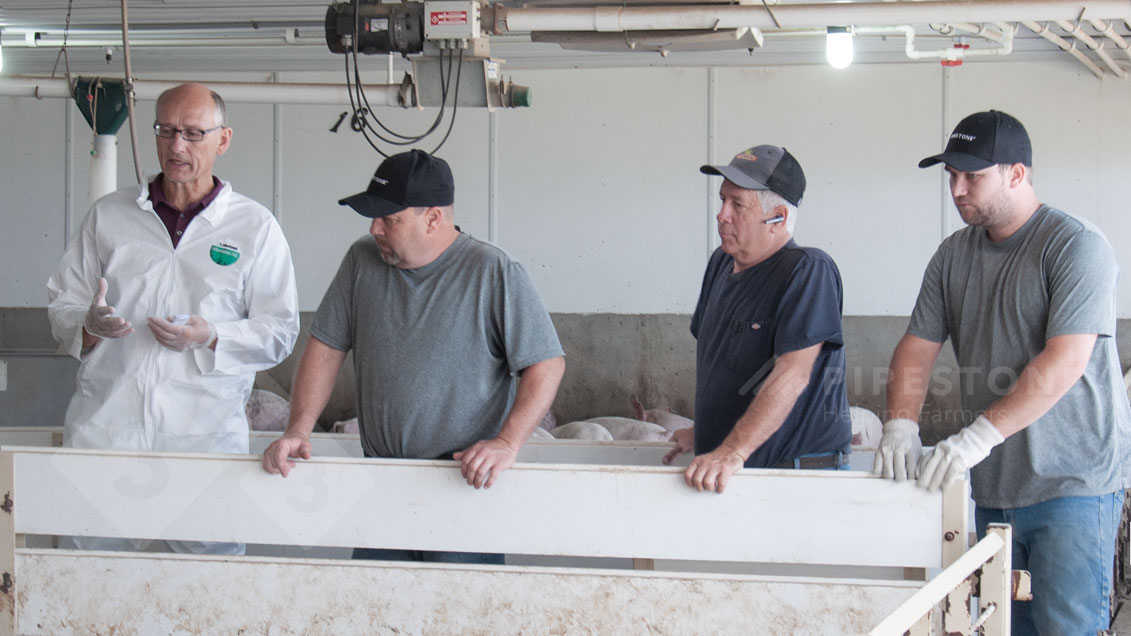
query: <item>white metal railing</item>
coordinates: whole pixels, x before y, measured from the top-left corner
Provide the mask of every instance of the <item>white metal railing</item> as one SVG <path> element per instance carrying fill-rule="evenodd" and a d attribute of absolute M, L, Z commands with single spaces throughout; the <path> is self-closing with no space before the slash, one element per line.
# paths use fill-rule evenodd
<path fill-rule="evenodd" d="M 945 496 L 855 473 L 828 471 L 741 471 L 722 495 L 702 495 L 685 487 L 679 468 L 518 464 L 488 491 L 467 488 L 453 462 L 327 458 L 302 463 L 287 479 L 263 473 L 256 457 L 9 448 L 0 453 L 0 489 L 13 503 L 10 514 L 0 513 L 0 574 L 9 573 L 9 584 L 0 591 L 0 634 L 109 633 L 240 633 L 303 634 L 460 632 L 509 633 L 644 633 L 647 629 L 689 633 L 773 633 L 783 625 L 798 625 L 796 633 L 863 634 L 921 587 L 923 581 L 836 579 L 838 568 L 864 565 L 937 568 L 951 561 L 945 527 L 965 528 L 965 506 L 956 506 L 960 520 L 944 520 Z M 829 577 L 765 576 L 524 566 L 476 566 L 75 551 L 23 548 L 22 536 L 61 534 L 303 545 L 388 547 L 596 557 L 824 564 Z"/>
<path fill-rule="evenodd" d="M 851 471 L 741 471 L 722 495 L 695 493 L 682 484 L 681 468 L 654 466 L 668 444 L 527 444 L 523 461 L 598 459 L 603 465 L 518 464 L 487 491 L 467 488 L 454 462 L 356 459 L 357 437 L 326 435 L 315 438 L 316 459 L 301 463 L 287 480 L 261 472 L 258 457 L 17 448 L 7 444 L 59 443 L 59 430 L 0 429 L 0 493 L 13 503 L 0 518 L 0 634 L 145 633 L 347 634 L 352 633 L 644 633 L 648 632 L 920 635 L 945 624 L 947 633 L 1008 634 L 993 622 L 1009 604 L 1008 562 L 1002 582 L 986 575 L 994 534 L 964 555 L 967 518 L 965 482 L 940 495 Z M 389 547 L 507 553 L 507 566 L 362 562 L 334 559 L 190 556 L 177 554 L 84 552 L 22 547 L 26 535 L 67 535 L 222 541 L 291 546 Z M 945 596 L 951 609 L 966 606 L 975 587 L 967 575 L 980 567 L 982 607 L 998 593 L 997 612 L 982 610 L 978 620 L 936 607 Z M 716 566 L 777 564 L 790 575 L 727 574 Z M 601 568 L 542 567 L 536 555 L 585 562 L 602 557 Z M 656 571 L 607 569 L 608 560 L 625 559 Z M 251 444 L 261 449 L 277 434 L 255 433 Z M 926 572 L 942 572 L 924 585 Z"/>
<path fill-rule="evenodd" d="M 1011 543 L 1011 526 L 1004 524 L 990 524 L 986 536 L 961 557 L 935 577 L 870 632 L 868 636 L 901 636 L 907 632 L 913 636 L 929 634 L 934 624 L 934 616 L 942 611 L 942 634 L 983 634 L 987 636 L 1000 636 L 1009 634 L 1012 596 Z M 970 599 L 973 594 L 979 597 L 978 616 L 972 617 L 970 610 Z M 938 606 L 944 599 L 948 600 L 943 609 Z"/>

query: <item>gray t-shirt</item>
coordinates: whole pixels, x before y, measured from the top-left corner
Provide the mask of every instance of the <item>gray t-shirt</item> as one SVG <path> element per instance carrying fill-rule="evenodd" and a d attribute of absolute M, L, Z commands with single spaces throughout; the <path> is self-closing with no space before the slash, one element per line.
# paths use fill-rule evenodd
<path fill-rule="evenodd" d="M 367 456 L 410 458 L 435 458 L 496 436 L 514 400 L 517 373 L 532 364 L 564 355 L 555 330 L 527 272 L 501 248 L 463 234 L 435 261 L 420 268 L 403 270 L 384 263 L 373 238 L 366 236 L 352 244 L 320 305 L 311 328 L 311 335 L 340 352 L 352 350 L 358 388 L 358 417 L 363 449 Z"/>
<path fill-rule="evenodd" d="M 990 240 L 984 228 L 968 226 L 945 239 L 929 263 L 907 333 L 941 344 L 950 336 L 958 360 L 964 424 L 968 424 L 1012 388 L 1024 367 L 1043 350 L 1048 339 L 1067 334 L 1099 334 L 1085 373 L 1047 413 L 991 451 L 991 455 L 972 469 L 973 498 L 981 507 L 1018 508 L 1065 496 L 1093 496 L 1112 492 L 1130 486 L 1124 468 L 1131 459 L 1131 413 L 1123 389 L 1115 338 L 1117 265 L 1112 248 L 1097 227 L 1047 206 L 1041 206 L 1024 226 L 1000 244 Z"/>

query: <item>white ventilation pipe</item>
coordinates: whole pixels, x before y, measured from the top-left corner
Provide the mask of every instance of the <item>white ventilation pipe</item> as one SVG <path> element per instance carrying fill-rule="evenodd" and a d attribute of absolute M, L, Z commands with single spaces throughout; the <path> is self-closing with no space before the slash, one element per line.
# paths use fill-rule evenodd
<path fill-rule="evenodd" d="M 1058 20 L 1056 23 L 1066 32 L 1085 44 L 1089 49 L 1093 50 L 1115 75 L 1121 79 L 1126 78 L 1127 74 L 1102 47 L 1103 46 L 1087 33 L 1077 24 L 1073 24 L 1063 20 Z"/>
<path fill-rule="evenodd" d="M 237 103 L 293 104 L 318 105 L 350 105 L 349 94 L 345 86 L 328 84 L 209 82 L 208 86 L 222 96 L 226 102 Z M 15 96 L 45 98 L 72 98 L 71 89 L 65 79 L 54 79 L 15 76 L 0 79 L 0 96 Z M 410 96 L 407 104 L 401 104 L 402 85 L 396 84 L 363 86 L 370 105 L 392 107 L 415 107 Z M 138 99 L 154 100 L 164 91 L 179 85 L 184 82 L 165 80 L 134 80 L 134 90 Z"/>
<path fill-rule="evenodd" d="M 1131 60 L 1131 46 L 1122 35 L 1115 31 L 1114 27 L 1114 23 L 1106 23 L 1101 20 L 1096 19 L 1092 19 L 1088 21 L 1101 35 L 1113 41 L 1116 47 L 1120 49 Z"/>
<path fill-rule="evenodd" d="M 89 181 L 89 196 L 88 207 L 102 197 L 113 192 L 117 189 L 117 144 L 116 135 L 102 134 L 93 134 Z"/>
<path fill-rule="evenodd" d="M 516 8 L 498 7 L 494 9 L 495 33 L 547 31 L 593 31 L 604 32 L 658 30 L 759 28 L 764 29 L 818 27 L 834 25 L 942 23 L 994 23 L 1015 21 L 1022 17 L 1032 20 L 1077 20 L 1081 11 L 1078 5 L 1055 0 L 981 0 L 977 2 L 948 0 L 928 2 L 893 3 L 889 2 L 837 3 L 772 5 L 772 11 L 763 5 L 628 7 L 605 6 L 584 8 Z M 1088 14 L 1131 21 L 1131 3 L 1124 0 L 1097 0 L 1086 3 Z"/>
<path fill-rule="evenodd" d="M 963 23 L 957 23 L 955 24 L 930 24 L 930 28 L 942 35 L 952 35 L 957 31 L 988 40 L 999 43 L 1003 41 L 1004 28 L 998 31 L 991 30 L 988 25 L 982 25 Z"/>
<path fill-rule="evenodd" d="M 214 37 L 159 37 L 147 33 L 138 37 L 130 36 L 130 47 L 196 47 L 200 46 L 219 47 L 246 47 L 291 45 L 300 46 L 326 46 L 325 37 L 289 37 L 285 34 L 277 37 L 242 37 L 218 35 Z M 27 32 L 29 37 L 5 40 L 4 46 L 14 48 L 60 48 L 64 40 L 61 35 L 46 35 L 41 32 Z M 123 39 L 119 36 L 106 35 L 99 37 L 90 37 L 71 33 L 67 40 L 67 47 L 123 47 Z"/>
<path fill-rule="evenodd" d="M 1100 68 L 1085 54 L 1077 49 L 1075 42 L 1070 43 L 1052 32 L 1047 25 L 1041 25 L 1032 21 L 1022 21 L 1021 23 L 1035 33 L 1040 35 L 1053 44 L 1077 58 L 1081 63 L 1088 67 L 1097 78 L 1102 78 L 1105 72 Z"/>
<path fill-rule="evenodd" d="M 998 25 L 1002 34 L 1000 47 L 987 49 L 947 48 L 936 50 L 915 50 L 914 42 L 916 35 L 915 29 L 910 24 L 891 27 L 855 27 L 854 31 L 861 35 L 873 35 L 889 33 L 902 33 L 905 38 L 905 53 L 908 58 L 916 60 L 923 59 L 961 60 L 972 57 L 997 55 L 1002 57 L 1012 53 L 1013 31 L 1008 25 Z"/>

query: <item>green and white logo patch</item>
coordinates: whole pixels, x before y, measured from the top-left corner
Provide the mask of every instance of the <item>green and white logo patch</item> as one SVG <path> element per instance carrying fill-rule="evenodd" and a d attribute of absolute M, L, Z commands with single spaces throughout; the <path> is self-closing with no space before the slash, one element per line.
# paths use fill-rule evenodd
<path fill-rule="evenodd" d="M 239 259 L 240 255 L 238 247 L 224 242 L 220 242 L 212 246 L 210 250 L 210 256 L 213 262 L 221 266 L 228 266 L 233 264 Z"/>

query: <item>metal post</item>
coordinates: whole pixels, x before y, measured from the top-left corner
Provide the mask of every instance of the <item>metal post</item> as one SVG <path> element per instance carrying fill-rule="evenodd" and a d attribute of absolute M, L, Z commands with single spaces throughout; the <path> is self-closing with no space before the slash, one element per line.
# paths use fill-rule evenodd
<path fill-rule="evenodd" d="M 1004 545 L 982 568 L 979 586 L 979 621 L 983 621 L 983 615 L 988 612 L 992 612 L 982 623 L 984 636 L 1007 636 L 1010 632 L 1012 591 L 1011 526 L 1007 524 L 990 524 L 987 529 L 987 534 L 995 534 L 1001 538 Z"/>
<path fill-rule="evenodd" d="M 10 451 L 0 452 L 0 636 L 13 636 L 16 632 L 18 613 L 16 598 L 16 590 L 15 549 L 17 545 L 14 520 L 14 465 L 13 456 Z"/>
<path fill-rule="evenodd" d="M 950 565 L 967 551 L 971 544 L 968 538 L 968 480 L 964 478 L 954 482 L 942 492 L 943 506 L 942 548 L 943 552 L 942 564 L 944 568 Z"/>

